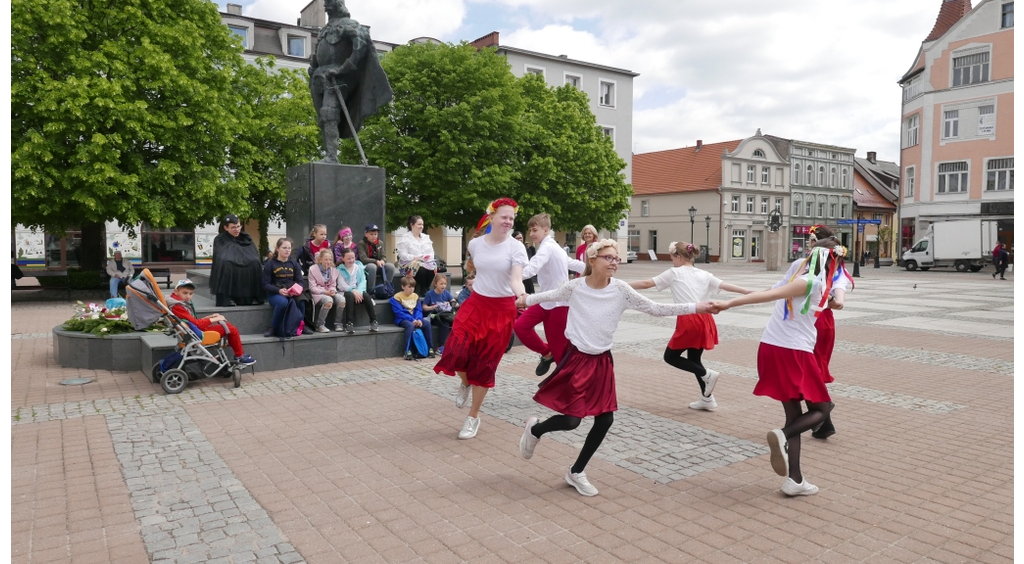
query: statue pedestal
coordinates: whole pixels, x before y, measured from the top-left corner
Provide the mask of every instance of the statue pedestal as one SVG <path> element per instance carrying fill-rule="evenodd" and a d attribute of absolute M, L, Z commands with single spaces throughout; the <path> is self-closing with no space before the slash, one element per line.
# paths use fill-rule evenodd
<path fill-rule="evenodd" d="M 287 169 L 285 218 L 287 223 L 287 235 L 293 242 L 293 256 L 297 257 L 298 250 L 308 237 L 313 225 L 320 223 L 327 226 L 329 240 L 333 242 L 339 230 L 345 225 L 353 230 L 353 241 L 357 242 L 363 237 L 365 225 L 372 223 L 380 226 L 380 239 L 384 242 L 387 231 L 385 224 L 385 170 L 378 167 L 324 163 L 308 163 Z M 275 242 L 271 240 L 270 245 L 272 250 Z"/>
<path fill-rule="evenodd" d="M 780 231 L 770 231 L 767 233 L 766 250 L 766 270 L 770 272 L 776 272 L 781 270 L 783 264 L 782 235 Z"/>

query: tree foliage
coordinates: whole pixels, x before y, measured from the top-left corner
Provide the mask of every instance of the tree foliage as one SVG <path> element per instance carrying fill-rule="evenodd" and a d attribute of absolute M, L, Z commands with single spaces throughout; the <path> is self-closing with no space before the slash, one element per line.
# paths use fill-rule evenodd
<path fill-rule="evenodd" d="M 465 43 L 458 45 L 418 44 L 400 47 L 381 60 L 395 94 L 394 102 L 368 120 L 359 136 L 371 164 L 386 169 L 388 225 L 401 225 L 409 214 L 423 215 L 426 224 L 468 228 L 475 225 L 489 202 L 505 195 L 520 201 L 522 218 L 543 211 L 551 213 L 556 228 L 577 229 L 588 223 L 613 229 L 627 207 L 631 191 L 620 172 L 626 166 L 597 126 L 585 94 L 570 87 L 548 88 L 539 77 L 514 78 L 505 59 L 493 49 L 479 50 Z M 353 142 L 343 145 L 344 156 L 350 162 L 358 162 Z"/>
<path fill-rule="evenodd" d="M 238 40 L 222 24 L 215 4 L 202 0 L 125 0 L 105 3 L 82 0 L 56 0 L 41 3 L 30 0 L 12 0 L 11 114 L 12 126 L 12 221 L 59 232 L 68 227 L 117 219 L 123 226 L 146 222 L 159 226 L 200 224 L 236 207 L 247 196 L 244 185 L 227 182 L 226 155 L 242 122 L 232 89 L 234 73 L 244 65 Z"/>

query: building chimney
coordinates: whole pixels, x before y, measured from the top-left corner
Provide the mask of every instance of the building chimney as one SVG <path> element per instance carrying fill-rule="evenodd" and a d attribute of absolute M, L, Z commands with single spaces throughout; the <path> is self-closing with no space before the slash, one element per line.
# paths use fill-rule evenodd
<path fill-rule="evenodd" d="M 696 152 L 699 152 L 701 149 L 703 145 L 703 141 L 701 140 L 697 140 L 696 145 Z"/>
<path fill-rule="evenodd" d="M 868 152 L 867 153 L 867 159 L 870 163 L 875 164 L 877 164 L 877 156 L 876 152 L 872 151 Z"/>
<path fill-rule="evenodd" d="M 242 6 L 239 4 L 228 3 L 226 7 L 227 7 L 227 13 L 234 15 L 242 15 Z"/>

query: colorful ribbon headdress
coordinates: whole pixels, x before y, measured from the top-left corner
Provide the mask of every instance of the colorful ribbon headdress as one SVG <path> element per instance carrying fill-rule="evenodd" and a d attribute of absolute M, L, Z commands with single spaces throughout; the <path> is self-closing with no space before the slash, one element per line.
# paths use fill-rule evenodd
<path fill-rule="evenodd" d="M 813 288 L 815 284 L 823 286 L 823 291 L 821 299 L 815 308 L 814 315 L 817 319 L 827 302 L 833 286 L 840 276 L 846 275 L 853 287 L 853 280 L 849 273 L 844 267 L 842 259 L 847 254 L 847 249 L 839 245 L 833 249 L 822 247 L 812 249 L 811 253 L 795 271 L 788 282 L 792 282 L 802 273 L 806 271 L 812 274 L 807 283 L 801 314 L 806 314 L 810 311 Z M 785 306 L 783 319 L 787 319 L 794 314 L 793 298 L 787 298 Z M 835 258 L 828 266 L 828 259 L 831 255 Z"/>
<path fill-rule="evenodd" d="M 480 232 L 480 230 L 486 228 L 485 234 L 491 232 L 490 219 L 497 209 L 503 206 L 511 206 L 515 211 L 518 207 L 517 202 L 510 198 L 504 197 L 496 200 L 489 204 L 487 208 L 487 211 L 478 223 L 474 232 Z"/>

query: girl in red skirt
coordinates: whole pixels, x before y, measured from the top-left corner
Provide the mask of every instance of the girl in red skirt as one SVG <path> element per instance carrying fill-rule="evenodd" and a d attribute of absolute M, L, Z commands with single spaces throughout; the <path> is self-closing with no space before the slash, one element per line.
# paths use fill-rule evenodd
<path fill-rule="evenodd" d="M 717 328 L 712 315 L 708 314 L 678 316 L 675 331 L 664 352 L 664 361 L 677 368 L 694 374 L 701 389 L 701 398 L 689 404 L 690 409 L 713 411 L 718 407 L 712 393 L 719 376 L 717 371 L 705 368 L 701 361 L 702 353 L 718 344 Z M 672 242 L 668 249 L 674 266 L 653 279 L 630 282 L 630 286 L 638 290 L 655 288 L 660 291 L 670 287 L 675 303 L 693 303 L 707 301 L 711 295 L 723 290 L 746 295 L 752 291 L 722 281 L 709 273 L 694 267 L 694 260 L 701 252 L 693 244 Z"/>
<path fill-rule="evenodd" d="M 489 389 L 494 387 L 496 370 L 510 340 L 517 313 L 516 297 L 526 295 L 522 280 L 522 270 L 529 262 L 524 244 L 511 237 L 517 206 L 513 199 L 501 198 L 488 206 L 488 212 L 477 226 L 477 231 L 486 234 L 469 241 L 468 252 L 472 257 L 476 273 L 472 294 L 462 305 L 446 342 L 444 354 L 434 368 L 435 372 L 459 377 L 461 381 L 455 399 L 456 407 L 464 407 L 472 389 L 472 405 L 459 435 L 459 439 L 475 438 L 480 425 L 479 411 Z"/>
<path fill-rule="evenodd" d="M 568 470 L 565 480 L 584 496 L 595 496 L 599 492 L 588 480 L 584 469 L 610 429 L 617 406 L 611 347 L 614 333 L 623 312 L 628 308 L 659 316 L 679 315 L 710 312 L 709 303 L 657 304 L 640 295 L 624 281 L 613 278 L 620 262 L 615 241 L 606 239 L 593 244 L 586 250 L 587 264 L 583 277 L 567 282 L 558 289 L 519 298 L 518 306 L 523 307 L 545 302 L 568 302 L 569 310 L 565 334 L 569 342 L 553 374 L 543 381 L 533 400 L 559 413 L 540 423 L 537 417 L 528 418 L 520 444 L 522 458 L 530 459 L 542 435 L 548 432 L 574 430 L 579 426 L 583 417 L 594 416 L 595 420 L 576 461 Z"/>
<path fill-rule="evenodd" d="M 804 479 L 800 467 L 800 434 L 823 423 L 831 408 L 830 399 L 819 363 L 813 352 L 817 336 L 815 323 L 829 296 L 844 250 L 839 247 L 835 249 L 815 248 L 796 270 L 795 275 L 785 278 L 770 290 L 752 293 L 726 302 L 714 302 L 715 311 L 720 311 L 741 305 L 776 301 L 775 308 L 762 336 L 757 359 L 758 379 L 753 394 L 774 398 L 782 403 L 786 416 L 785 426 L 768 432 L 767 439 L 771 452 L 772 467 L 780 476 L 789 476 L 782 486 L 782 492 L 789 496 L 817 494 L 818 488 Z M 807 412 L 802 411 L 801 401 L 806 402 Z"/>

